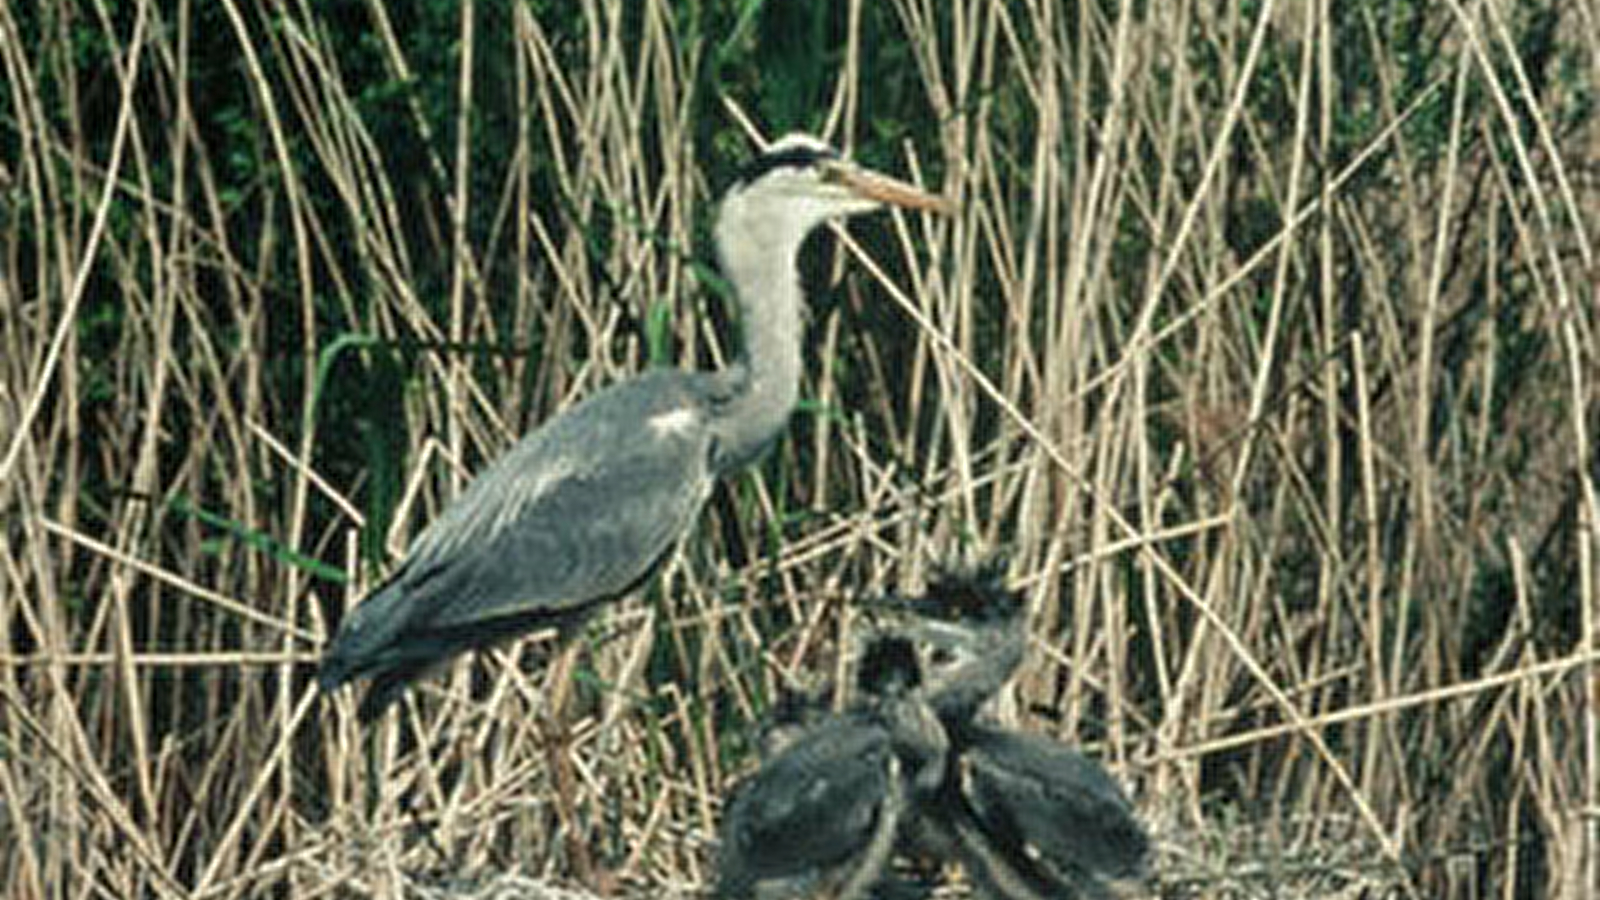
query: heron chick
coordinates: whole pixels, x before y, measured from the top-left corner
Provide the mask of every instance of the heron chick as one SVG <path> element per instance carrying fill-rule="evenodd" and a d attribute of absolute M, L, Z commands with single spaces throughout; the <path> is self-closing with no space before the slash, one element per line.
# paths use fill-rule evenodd
<path fill-rule="evenodd" d="M 536 428 L 492 464 L 418 536 L 394 574 L 348 614 L 322 660 L 318 680 L 325 691 L 361 677 L 372 682 L 359 710 L 362 721 L 374 720 L 414 679 L 458 654 L 551 626 L 570 634 L 604 603 L 631 593 L 648 579 L 693 525 L 716 480 L 750 463 L 781 433 L 797 400 L 801 372 L 802 292 L 795 260 L 806 237 L 823 223 L 889 206 L 945 211 L 944 199 L 851 164 L 825 143 L 803 134 L 782 138 L 751 163 L 721 201 L 715 231 L 718 255 L 739 307 L 743 336 L 742 357 L 719 371 L 655 370 L 601 391 Z"/>
<path fill-rule="evenodd" d="M 900 848 L 909 854 L 959 862 L 985 898 L 1005 900 L 1112 896 L 1106 882 L 1141 878 L 1146 870 L 1150 841 L 1122 789 L 1099 764 L 1050 738 L 1007 730 L 984 720 L 983 707 L 1004 686 L 1022 662 L 1027 638 L 1026 605 L 1021 593 L 1005 590 L 997 571 L 947 572 L 936 577 L 921 596 L 877 601 L 880 629 L 914 643 L 926 701 L 936 710 L 950 745 L 943 786 L 904 814 Z"/>
<path fill-rule="evenodd" d="M 775 900 L 818 895 L 844 900 L 863 898 L 883 875 L 909 811 L 925 802 L 943 785 L 948 745 L 937 718 L 918 695 L 920 673 L 914 649 L 904 638 L 885 636 L 867 647 L 858 671 L 859 693 L 845 713 L 820 714 L 732 791 L 720 828 L 717 897 L 727 900 Z"/>
<path fill-rule="evenodd" d="M 1094 761 L 1052 739 L 1039 735 L 1010 731 L 970 721 L 950 736 L 953 758 L 944 793 L 926 811 L 956 850 L 954 855 L 983 894 L 995 900 L 1052 900 L 1058 898 L 1115 896 L 1106 883 L 1144 878 L 1148 866 L 1149 838 L 1121 787 Z"/>

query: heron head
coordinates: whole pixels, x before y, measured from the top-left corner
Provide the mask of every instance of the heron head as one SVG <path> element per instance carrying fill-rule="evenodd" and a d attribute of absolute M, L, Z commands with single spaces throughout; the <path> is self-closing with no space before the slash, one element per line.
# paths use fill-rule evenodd
<path fill-rule="evenodd" d="M 774 241 L 798 244 L 811 230 L 825 222 L 878 209 L 886 205 L 946 213 L 950 206 L 946 199 L 890 177 L 870 171 L 843 158 L 838 151 L 818 138 L 793 132 L 773 142 L 764 152 L 747 163 L 722 201 L 718 230 L 722 241 L 755 240 L 772 247 Z"/>
<path fill-rule="evenodd" d="M 907 639 L 915 647 L 923 689 L 942 716 L 968 716 L 997 692 L 1022 663 L 1026 647 L 1026 605 L 1021 594 L 1004 588 L 997 569 L 989 567 L 970 572 L 940 572 L 922 595 L 910 598 L 892 595 L 873 602 L 869 609 L 879 632 Z"/>
<path fill-rule="evenodd" d="M 921 673 L 915 646 L 905 637 L 893 635 L 877 635 L 866 647 L 857 671 L 857 686 L 862 695 L 880 698 L 907 694 L 921 684 Z"/>

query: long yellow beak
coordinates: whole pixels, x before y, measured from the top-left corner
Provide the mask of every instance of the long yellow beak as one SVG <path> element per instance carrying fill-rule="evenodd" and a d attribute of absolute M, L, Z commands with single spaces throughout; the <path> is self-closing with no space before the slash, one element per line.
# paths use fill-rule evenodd
<path fill-rule="evenodd" d="M 957 208 L 947 197 L 926 192 L 908 183 L 841 161 L 824 163 L 828 177 L 865 199 L 910 209 L 924 210 L 942 214 L 953 214 Z"/>

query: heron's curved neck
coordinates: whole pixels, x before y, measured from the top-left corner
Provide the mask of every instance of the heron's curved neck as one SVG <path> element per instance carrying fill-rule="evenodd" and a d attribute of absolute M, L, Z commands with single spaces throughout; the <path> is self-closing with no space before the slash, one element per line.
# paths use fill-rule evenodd
<path fill-rule="evenodd" d="M 796 235 L 781 229 L 747 228 L 741 217 L 725 215 L 718 229 L 722 268 L 738 300 L 744 342 L 739 360 L 726 372 L 733 391 L 719 423 L 722 460 L 727 468 L 742 466 L 752 460 L 782 431 L 797 400 L 802 369 L 801 341 L 802 335 L 801 306 L 804 299 L 795 262 L 804 233 Z"/>

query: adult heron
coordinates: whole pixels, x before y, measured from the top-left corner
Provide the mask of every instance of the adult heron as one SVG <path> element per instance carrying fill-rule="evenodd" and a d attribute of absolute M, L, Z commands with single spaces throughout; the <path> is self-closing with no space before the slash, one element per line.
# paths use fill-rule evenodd
<path fill-rule="evenodd" d="M 720 828 L 717 897 L 731 899 L 773 900 L 820 895 L 840 900 L 863 898 L 883 875 L 909 811 L 929 801 L 944 782 L 948 743 L 936 716 L 918 695 L 921 676 L 913 645 L 903 637 L 883 636 L 869 644 L 858 667 L 858 697 L 844 713 L 819 715 L 791 737 L 759 770 L 731 792 Z"/>
<path fill-rule="evenodd" d="M 795 259 L 806 236 L 826 222 L 892 205 L 934 211 L 945 209 L 945 200 L 857 166 L 816 138 L 795 134 L 780 139 L 749 165 L 721 202 L 714 234 L 722 268 L 737 300 L 743 332 L 742 357 L 722 371 L 652 371 L 602 391 L 538 427 L 491 465 L 415 539 L 407 556 L 390 578 L 350 612 L 323 658 L 318 680 L 325 691 L 362 676 L 373 680 L 359 711 L 363 722 L 375 718 L 425 671 L 463 652 L 552 625 L 570 634 L 605 602 L 629 594 L 644 583 L 692 526 L 717 479 L 750 463 L 781 433 L 796 402 L 801 371 L 801 289 Z"/>

